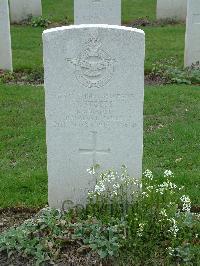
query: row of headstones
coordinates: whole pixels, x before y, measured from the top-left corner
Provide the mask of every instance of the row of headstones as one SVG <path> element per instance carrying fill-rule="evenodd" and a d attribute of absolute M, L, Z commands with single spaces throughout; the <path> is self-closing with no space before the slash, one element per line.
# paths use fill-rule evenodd
<path fill-rule="evenodd" d="M 41 0 L 0 0 L 0 69 L 12 71 L 13 70 L 12 61 L 11 37 L 10 34 L 10 20 L 14 23 L 18 23 L 26 19 L 30 16 L 41 16 L 42 14 L 42 9 Z"/>
<path fill-rule="evenodd" d="M 104 24 L 105 22 L 103 19 L 106 17 L 107 24 L 111 24 L 110 21 L 113 25 L 120 24 L 121 18 L 121 0 L 111 0 L 107 3 L 103 3 L 107 5 L 99 7 L 104 9 L 102 10 L 104 14 L 102 17 L 99 12 L 95 12 L 94 8 L 91 8 L 91 3 L 95 5 L 100 5 L 106 0 L 84 0 L 86 1 L 78 0 L 74 0 L 75 9 L 75 24 L 80 24 L 87 23 L 91 21 L 98 21 L 99 24 Z M 29 15 L 36 16 L 42 16 L 42 9 L 41 0 L 9 0 L 10 4 L 10 15 L 11 23 L 17 23 L 28 18 Z M 180 20 L 185 20 L 187 15 L 187 0 L 157 0 L 157 19 L 163 19 L 168 18 Z"/>
<path fill-rule="evenodd" d="M 110 0 L 106 8 L 103 7 L 104 16 L 100 16 L 99 12 L 95 13 L 95 10 L 92 8 L 91 10 L 91 3 L 98 5 L 102 2 L 98 0 L 84 0 L 86 1 L 78 0 L 74 0 L 75 9 L 74 7 L 75 13 L 75 24 L 81 24 L 96 20 L 99 24 L 104 24 L 103 17 L 107 18 L 107 24 L 112 24 L 108 22 L 119 25 L 121 15 L 120 0 Z M 9 0 L 10 8 L 10 17 L 11 23 L 17 23 L 27 19 L 29 15 L 36 16 L 42 16 L 42 9 L 41 0 Z M 157 0 L 157 19 L 163 19 L 168 18 L 180 20 L 185 20 L 187 15 L 187 0 Z M 115 14 L 113 18 L 112 14 Z M 112 23 L 117 22 L 119 23 Z"/>
<path fill-rule="evenodd" d="M 157 7 L 157 18 L 170 18 L 185 19 L 187 13 L 186 33 L 185 44 L 185 66 L 189 66 L 193 63 L 200 60 L 200 6 L 199 1 L 191 0 L 188 1 L 188 13 L 186 10 L 187 0 L 158 0 Z M 121 25 L 121 0 L 111 0 L 107 1 L 103 0 L 74 0 L 75 20 L 75 24 L 93 24 L 97 23 L 100 24 Z M 0 41 L 1 39 L 0 46 L 0 69 L 8 70 L 12 71 L 12 56 L 10 32 L 9 12 L 8 5 L 8 0 L 1 0 L 0 3 Z M 30 14 L 34 16 L 41 15 L 42 9 L 41 4 L 41 0 L 10 0 L 11 22 L 19 22 L 22 20 L 27 18 Z"/>
<path fill-rule="evenodd" d="M 185 67 L 190 66 L 195 63 L 200 61 L 200 0 L 157 0 L 157 19 L 173 19 L 185 21 L 186 18 L 186 23 L 185 46 L 185 54 L 184 63 Z"/>

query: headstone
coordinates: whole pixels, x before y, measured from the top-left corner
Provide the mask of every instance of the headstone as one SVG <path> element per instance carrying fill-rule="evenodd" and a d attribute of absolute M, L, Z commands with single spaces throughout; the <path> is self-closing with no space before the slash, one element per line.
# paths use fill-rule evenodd
<path fill-rule="evenodd" d="M 35 17 L 38 16 L 42 16 L 42 9 L 41 0 L 10 0 L 10 9 L 11 23 L 18 23 L 29 18 L 31 16 Z"/>
<path fill-rule="evenodd" d="M 174 19 L 182 21 L 185 21 L 187 13 L 187 0 L 157 0 L 157 19 Z"/>
<path fill-rule="evenodd" d="M 186 25 L 186 29 L 185 46 L 185 66 L 191 66 L 193 63 L 200 62 L 200 1 L 195 0 L 192 0 L 188 1 L 188 9 Z"/>
<path fill-rule="evenodd" d="M 8 0 L 0 0 L 0 69 L 13 71 L 12 70 L 12 54 L 11 45 L 10 28 L 9 13 Z"/>
<path fill-rule="evenodd" d="M 60 208 L 64 201 L 70 200 L 76 204 L 85 203 L 88 190 L 95 185 L 96 180 L 85 171 L 93 165 L 99 164 L 103 170 L 112 168 L 119 169 L 124 163 L 128 168 L 130 174 L 136 178 L 140 178 L 142 174 L 143 132 L 143 101 L 144 79 L 144 34 L 141 30 L 119 26 L 97 25 L 79 25 L 46 30 L 43 35 L 44 51 L 46 115 L 48 175 L 49 181 L 49 204 L 53 207 Z"/>
<path fill-rule="evenodd" d="M 121 25 L 121 0 L 74 0 L 74 24 L 78 25 L 79 24 L 104 24 L 117 25 Z"/>

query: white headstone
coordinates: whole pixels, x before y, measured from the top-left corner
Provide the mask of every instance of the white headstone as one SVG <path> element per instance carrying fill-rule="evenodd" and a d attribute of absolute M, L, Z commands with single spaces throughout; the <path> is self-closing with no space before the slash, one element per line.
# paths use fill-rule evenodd
<path fill-rule="evenodd" d="M 190 66 L 198 61 L 200 62 L 200 1 L 198 0 L 192 0 L 188 1 L 188 11 L 186 24 L 186 28 L 185 47 L 185 66 Z"/>
<path fill-rule="evenodd" d="M 12 70 L 12 55 L 11 44 L 10 29 L 9 10 L 8 4 L 8 0 L 0 0 L 0 69 L 13 71 Z"/>
<path fill-rule="evenodd" d="M 33 16 L 34 17 L 38 16 L 42 16 L 42 9 L 41 0 L 10 0 L 10 9 L 11 23 L 18 23 L 24 20 L 29 18 L 29 16 Z"/>
<path fill-rule="evenodd" d="M 117 25 L 121 25 L 121 0 L 74 0 L 74 24 L 78 25 L 79 24 L 104 24 Z"/>
<path fill-rule="evenodd" d="M 157 0 L 157 19 L 168 19 L 166 18 L 180 20 L 185 21 L 187 13 L 187 0 Z"/>
<path fill-rule="evenodd" d="M 44 51 L 45 85 L 47 136 L 49 192 L 49 206 L 60 208 L 65 200 L 70 200 L 76 204 L 85 203 L 87 191 L 95 185 L 96 180 L 89 175 L 85 170 L 98 163 L 103 170 L 111 168 L 119 169 L 123 163 L 128 167 L 130 174 L 139 179 L 142 174 L 143 134 L 143 101 L 144 79 L 144 32 L 140 30 L 118 26 L 98 25 L 81 25 L 57 28 L 48 30 L 43 33 Z"/>

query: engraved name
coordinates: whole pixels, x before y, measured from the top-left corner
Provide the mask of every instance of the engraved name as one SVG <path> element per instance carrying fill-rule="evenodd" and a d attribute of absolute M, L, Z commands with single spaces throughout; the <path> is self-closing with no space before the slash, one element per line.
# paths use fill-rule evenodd
<path fill-rule="evenodd" d="M 112 93 L 106 93 L 102 95 L 95 94 L 91 93 L 64 93 L 66 94 L 51 95 L 55 99 L 56 98 L 57 105 L 59 109 L 58 111 L 53 110 L 49 118 L 53 127 L 63 128 L 68 127 L 80 127 L 91 128 L 96 126 L 102 128 L 111 128 L 115 126 L 127 128 L 132 128 L 136 126 L 136 124 L 133 119 L 134 106 L 134 94 Z"/>

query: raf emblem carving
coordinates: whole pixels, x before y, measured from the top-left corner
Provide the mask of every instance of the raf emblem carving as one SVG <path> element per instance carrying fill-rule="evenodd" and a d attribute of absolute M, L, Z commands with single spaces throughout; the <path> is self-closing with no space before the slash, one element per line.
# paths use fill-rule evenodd
<path fill-rule="evenodd" d="M 113 75 L 114 71 L 114 66 L 115 60 L 111 58 L 111 56 L 102 48 L 102 44 L 99 39 L 98 37 L 91 37 L 86 44 L 85 48 L 81 51 L 77 58 L 67 58 L 67 61 L 71 63 L 75 66 L 75 74 L 77 79 L 83 86 L 91 88 L 95 87 L 98 88 L 102 87 L 108 83 L 111 79 Z"/>

